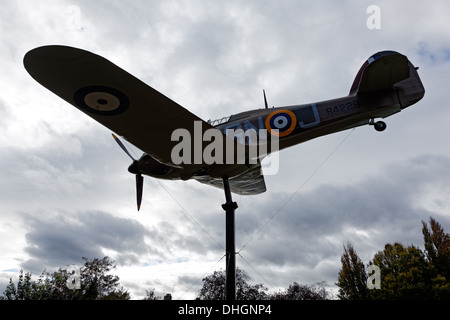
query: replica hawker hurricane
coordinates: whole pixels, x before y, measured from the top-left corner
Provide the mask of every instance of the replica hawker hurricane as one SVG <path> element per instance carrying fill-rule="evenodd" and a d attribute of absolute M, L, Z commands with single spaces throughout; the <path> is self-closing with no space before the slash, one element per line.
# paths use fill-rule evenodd
<path fill-rule="evenodd" d="M 128 170 L 136 176 L 138 211 L 142 200 L 143 175 L 172 180 L 183 180 L 194 179 L 202 183 L 225 189 L 227 203 L 231 205 L 231 192 L 242 194 L 257 194 L 267 191 L 260 162 L 265 154 L 251 161 L 248 150 L 250 144 L 267 143 L 268 139 L 238 139 L 226 135 L 228 129 L 259 130 L 264 129 L 272 136 L 277 136 L 279 150 L 325 135 L 367 124 L 373 125 L 376 130 L 383 131 L 387 124 L 375 119 L 388 117 L 417 102 L 424 96 L 424 89 L 416 69 L 405 55 L 392 51 L 378 52 L 365 61 L 355 78 L 348 95 L 337 99 L 307 104 L 268 108 L 264 93 L 265 108 L 247 111 L 214 121 L 204 121 L 181 106 L 101 56 L 80 49 L 64 46 L 44 46 L 29 51 L 24 58 L 25 68 L 35 80 L 68 102 L 145 152 L 139 159 L 134 159 L 118 138 L 114 137 L 121 147 L 134 160 Z M 176 129 L 182 129 L 193 136 L 211 130 L 236 144 L 244 144 L 246 149 L 243 161 L 226 162 L 222 161 L 212 162 L 203 160 L 177 163 L 173 160 L 173 151 L 179 142 L 171 136 Z M 201 153 L 209 144 L 203 139 L 200 146 Z M 192 146 L 192 155 L 196 152 Z"/>

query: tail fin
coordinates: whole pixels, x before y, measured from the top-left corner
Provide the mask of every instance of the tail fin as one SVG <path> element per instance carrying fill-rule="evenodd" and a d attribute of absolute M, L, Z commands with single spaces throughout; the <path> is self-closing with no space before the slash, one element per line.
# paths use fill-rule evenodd
<path fill-rule="evenodd" d="M 402 108 L 406 107 L 418 101 L 424 96 L 425 90 L 415 67 L 411 63 L 406 56 L 394 51 L 383 51 L 375 54 L 365 61 L 354 80 L 349 95 L 354 95 L 362 93 L 368 93 L 383 90 L 395 90 L 400 104 Z"/>
<path fill-rule="evenodd" d="M 382 51 L 373 55 L 363 64 L 354 80 L 349 94 L 351 95 L 361 93 L 381 90 L 386 89 L 392 89 L 395 83 L 408 78 L 410 75 L 410 70 L 407 57 L 395 51 Z"/>

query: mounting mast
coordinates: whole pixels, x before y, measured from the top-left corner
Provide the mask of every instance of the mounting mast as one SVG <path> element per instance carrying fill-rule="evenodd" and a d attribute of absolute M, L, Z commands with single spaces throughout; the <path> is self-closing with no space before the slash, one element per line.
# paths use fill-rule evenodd
<path fill-rule="evenodd" d="M 222 207 L 226 213 L 226 219 L 225 223 L 226 233 L 226 299 L 228 301 L 236 301 L 236 263 L 235 240 L 235 209 L 237 209 L 237 203 L 232 201 L 231 192 L 228 177 L 223 177 L 223 182 L 225 194 L 226 202 Z"/>

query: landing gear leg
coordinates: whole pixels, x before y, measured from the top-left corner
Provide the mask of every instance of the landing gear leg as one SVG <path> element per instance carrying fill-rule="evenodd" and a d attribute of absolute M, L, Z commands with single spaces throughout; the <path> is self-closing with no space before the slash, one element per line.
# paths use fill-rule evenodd
<path fill-rule="evenodd" d="M 369 121 L 369 125 L 373 125 L 376 131 L 380 132 L 384 131 L 387 127 L 386 123 L 382 121 L 379 121 L 375 122 L 374 119 L 372 119 Z"/>

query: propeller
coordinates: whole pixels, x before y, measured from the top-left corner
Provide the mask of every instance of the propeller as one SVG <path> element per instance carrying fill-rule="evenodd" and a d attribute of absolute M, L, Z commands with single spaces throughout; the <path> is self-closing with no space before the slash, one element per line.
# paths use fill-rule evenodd
<path fill-rule="evenodd" d="M 137 202 L 137 209 L 139 212 L 141 206 L 143 191 L 143 177 L 140 171 L 139 170 L 138 164 L 138 160 L 134 159 L 133 157 L 124 145 L 120 140 L 115 134 L 112 134 L 113 137 L 118 144 L 121 148 L 133 161 L 133 163 L 129 166 L 128 171 L 136 175 L 136 180 Z"/>

